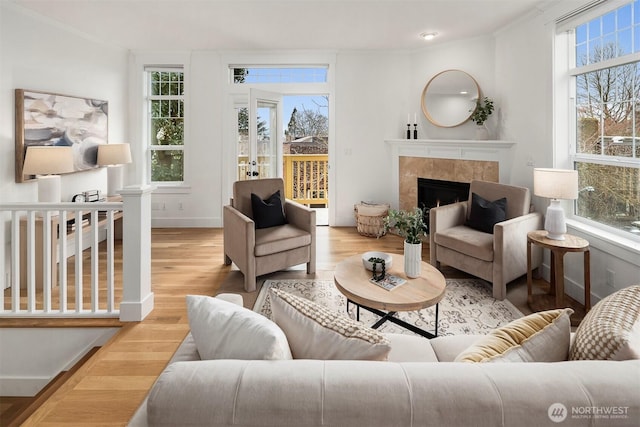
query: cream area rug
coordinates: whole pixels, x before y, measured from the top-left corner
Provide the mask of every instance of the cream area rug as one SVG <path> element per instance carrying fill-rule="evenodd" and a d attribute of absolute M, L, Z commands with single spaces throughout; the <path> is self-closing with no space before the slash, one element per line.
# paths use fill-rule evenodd
<path fill-rule="evenodd" d="M 438 335 L 485 334 L 524 315 L 508 300 L 500 301 L 493 298 L 490 285 L 478 279 L 447 279 L 446 295 L 439 304 L 439 314 Z M 276 288 L 306 298 L 340 313 L 346 314 L 346 298 L 337 289 L 331 280 L 287 279 L 274 279 L 264 281 L 253 310 L 271 319 L 271 310 L 269 288 Z M 396 316 L 405 321 L 427 331 L 433 332 L 435 325 L 435 306 L 418 311 L 412 312 L 399 312 Z M 377 330 L 387 333 L 395 333 L 414 334 L 400 326 L 387 321 Z M 373 325 L 379 317 L 361 308 L 360 313 L 360 321 L 369 326 Z M 356 309 L 354 304 L 350 304 L 349 317 L 356 319 Z"/>

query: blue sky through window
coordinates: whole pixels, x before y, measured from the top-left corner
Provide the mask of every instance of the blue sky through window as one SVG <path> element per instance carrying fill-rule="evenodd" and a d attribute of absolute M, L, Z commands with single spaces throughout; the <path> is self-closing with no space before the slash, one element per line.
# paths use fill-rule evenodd
<path fill-rule="evenodd" d="M 275 84 L 288 83 L 292 84 L 301 83 L 327 83 L 327 66 L 321 66 L 319 67 L 234 67 L 234 69 L 243 69 L 247 71 L 244 77 L 243 81 L 234 81 L 234 83 L 241 84 Z M 328 102 L 327 97 L 319 94 L 310 94 L 306 95 L 285 95 L 283 98 L 283 129 L 286 130 L 294 108 L 301 112 L 305 109 L 315 111 L 327 117 L 328 117 Z"/>
<path fill-rule="evenodd" d="M 596 63 L 610 58 L 613 52 L 613 57 L 617 57 L 640 51 L 640 0 L 635 1 L 620 7 L 600 17 L 594 19 L 577 27 L 575 32 L 576 54 L 576 61 L 578 66 Z M 610 52 L 603 53 L 610 47 L 615 48 Z"/>
<path fill-rule="evenodd" d="M 294 108 L 301 112 L 304 109 L 316 111 L 325 116 L 328 117 L 328 101 L 325 96 L 319 95 L 285 95 L 283 98 L 283 129 L 286 130 Z"/>

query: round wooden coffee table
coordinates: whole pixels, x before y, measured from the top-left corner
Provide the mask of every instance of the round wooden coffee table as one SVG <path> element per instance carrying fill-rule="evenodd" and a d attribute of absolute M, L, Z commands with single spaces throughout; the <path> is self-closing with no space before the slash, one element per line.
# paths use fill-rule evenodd
<path fill-rule="evenodd" d="M 361 254 L 349 257 L 338 264 L 335 271 L 334 280 L 339 291 L 347 297 L 347 311 L 350 303 L 354 303 L 358 307 L 357 316 L 359 321 L 359 308 L 365 309 L 381 317 L 371 328 L 377 328 L 385 322 L 390 321 L 424 337 L 431 338 L 437 336 L 438 316 L 438 304 L 445 295 L 446 282 L 444 276 L 434 267 L 422 261 L 421 276 L 410 280 L 404 273 L 404 256 L 391 253 L 393 259 L 392 268 L 387 270 L 387 273 L 406 279 L 408 281 L 395 289 L 388 291 L 370 282 L 372 273 L 364 268 Z M 396 318 L 395 314 L 399 311 L 417 311 L 435 305 L 435 333 L 429 332 Z"/>

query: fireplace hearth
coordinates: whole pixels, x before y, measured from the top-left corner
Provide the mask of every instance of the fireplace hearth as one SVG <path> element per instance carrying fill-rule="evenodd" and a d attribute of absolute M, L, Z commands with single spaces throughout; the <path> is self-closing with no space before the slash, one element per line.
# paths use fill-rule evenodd
<path fill-rule="evenodd" d="M 417 206 L 423 210 L 425 222 L 428 228 L 429 222 L 429 213 L 430 209 L 435 207 L 458 202 L 468 200 L 470 184 L 468 183 L 431 179 L 421 178 L 417 178 Z"/>

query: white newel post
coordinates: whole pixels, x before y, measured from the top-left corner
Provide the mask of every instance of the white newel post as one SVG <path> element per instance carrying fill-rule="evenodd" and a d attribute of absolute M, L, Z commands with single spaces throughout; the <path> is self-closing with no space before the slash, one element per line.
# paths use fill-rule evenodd
<path fill-rule="evenodd" d="M 151 194 L 155 187 L 147 185 L 129 186 L 119 191 L 123 199 L 123 296 L 120 306 L 120 321 L 141 321 L 153 310 L 154 302 L 154 296 L 151 290 Z"/>

